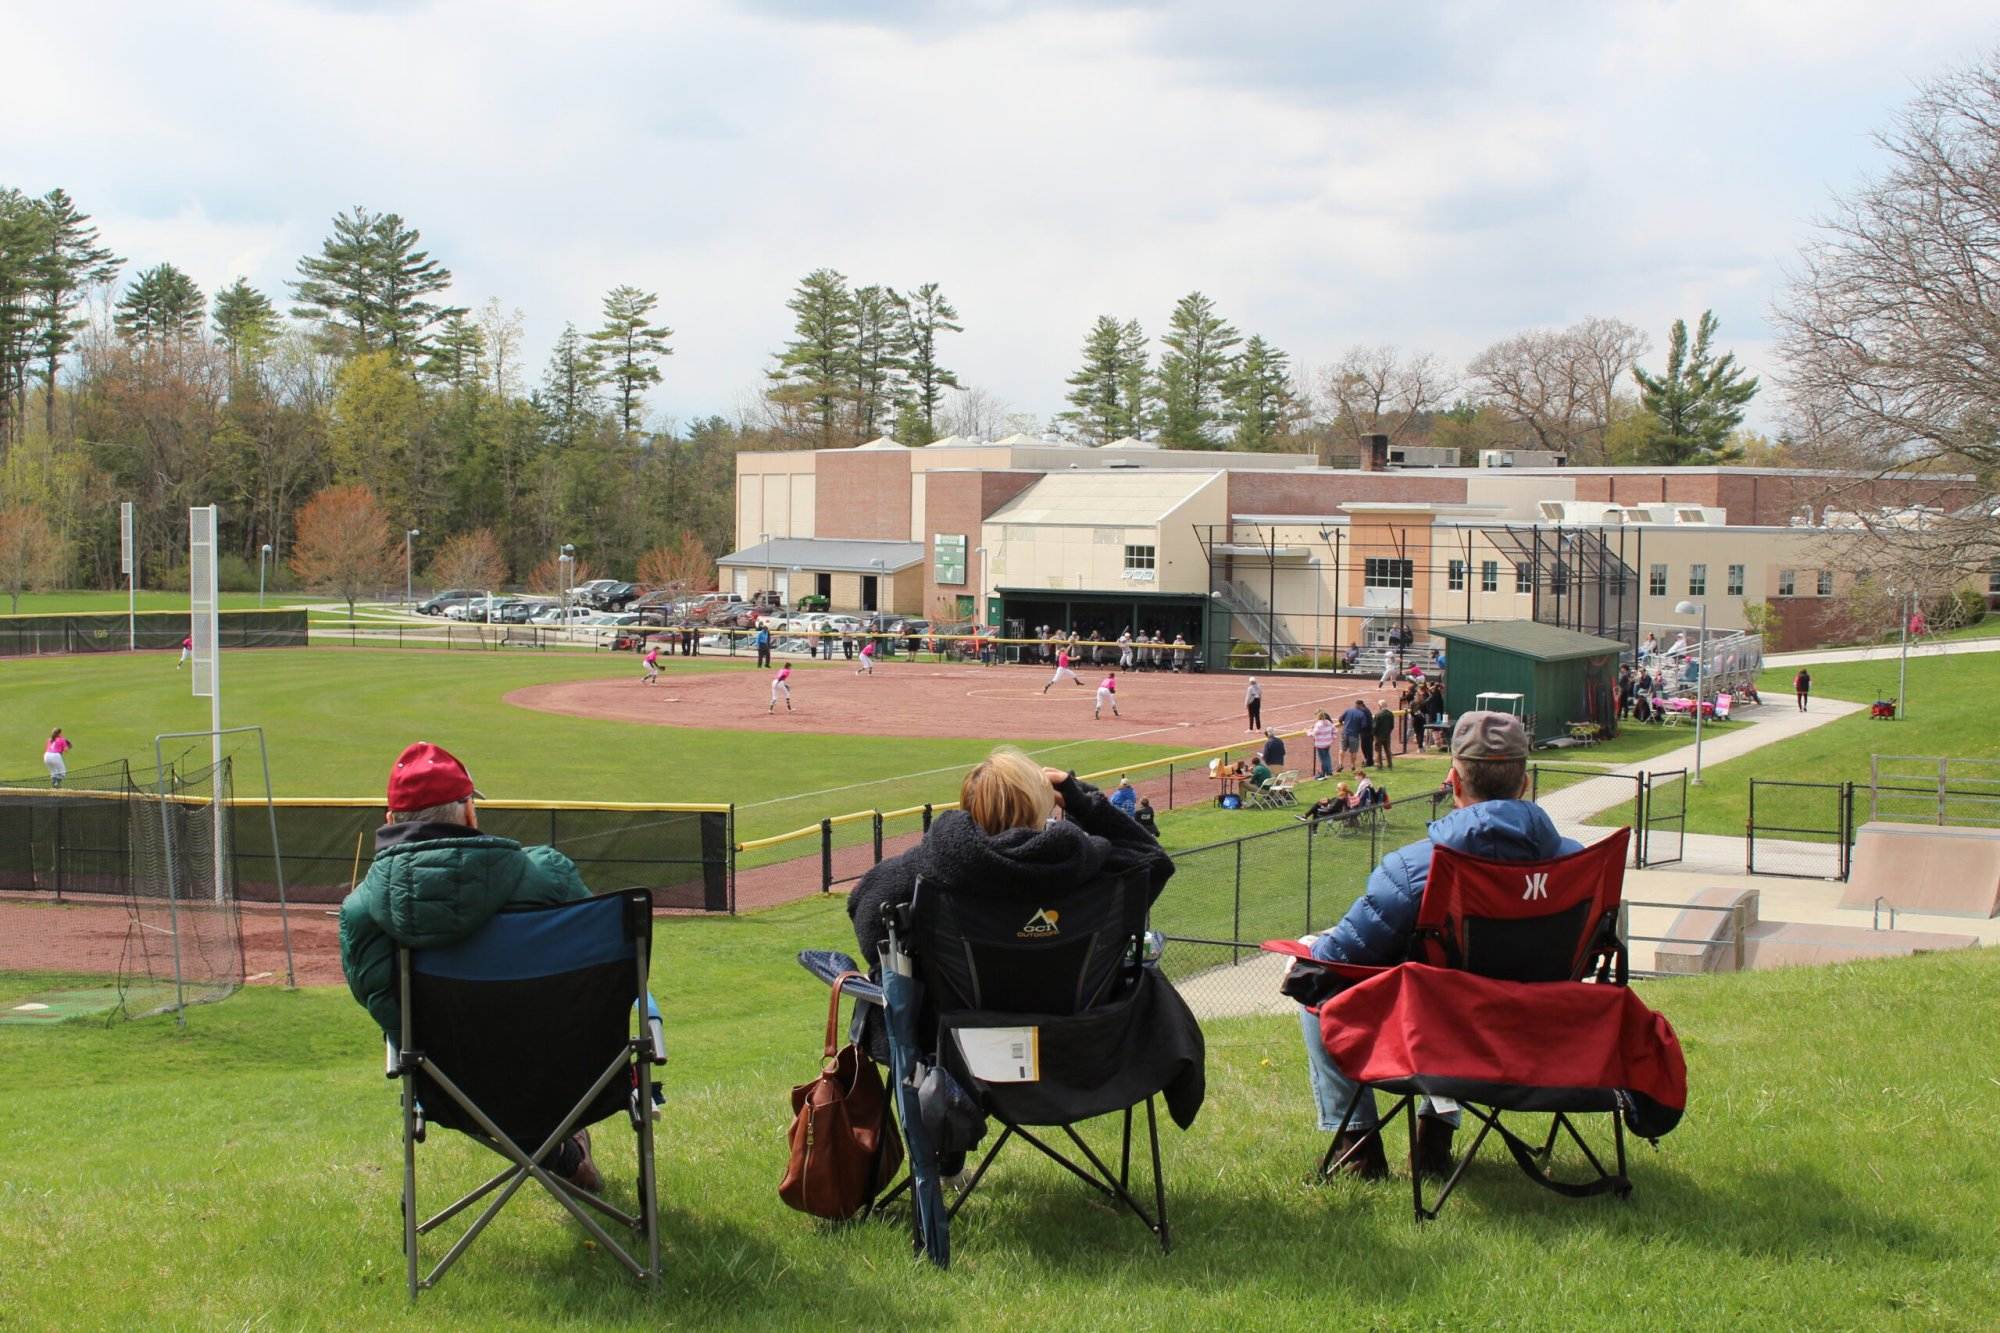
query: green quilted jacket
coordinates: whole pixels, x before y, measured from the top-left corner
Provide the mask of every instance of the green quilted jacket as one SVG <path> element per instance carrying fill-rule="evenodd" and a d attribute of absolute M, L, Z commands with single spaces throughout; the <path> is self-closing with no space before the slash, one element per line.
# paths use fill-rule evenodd
<path fill-rule="evenodd" d="M 341 903 L 339 933 L 343 967 L 351 992 L 387 1034 L 400 1030 L 400 1016 L 396 992 L 396 948 L 399 943 L 419 948 L 450 944 L 471 935 L 504 907 L 555 904 L 591 896 L 570 858 L 550 846 L 523 847 L 515 841 L 446 824 L 392 824 L 377 831 L 375 856 L 364 879 Z"/>

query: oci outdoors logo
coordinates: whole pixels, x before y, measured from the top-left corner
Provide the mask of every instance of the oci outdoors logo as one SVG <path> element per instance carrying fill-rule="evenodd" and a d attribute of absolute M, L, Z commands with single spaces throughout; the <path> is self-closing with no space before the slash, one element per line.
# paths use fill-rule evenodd
<path fill-rule="evenodd" d="M 1017 933 L 1018 938 L 1033 938 L 1051 936 L 1059 933 L 1059 912 L 1054 909 L 1043 908 L 1038 910 Z"/>

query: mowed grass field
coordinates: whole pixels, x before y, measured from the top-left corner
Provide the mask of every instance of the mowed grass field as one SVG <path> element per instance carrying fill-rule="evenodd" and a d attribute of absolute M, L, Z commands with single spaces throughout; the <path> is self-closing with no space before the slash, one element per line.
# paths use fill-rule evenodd
<path fill-rule="evenodd" d="M 278 795 L 380 798 L 394 756 L 411 740 L 435 740 L 466 760 L 485 794 L 494 799 L 657 802 L 734 802 L 740 838 L 785 831 L 845 811 L 954 799 L 962 772 L 1006 736 L 989 740 L 885 738 L 813 734 L 805 716 L 793 732 L 745 732 L 636 725 L 543 713 L 503 703 L 506 693 L 531 684 L 591 677 L 638 679 L 636 660 L 629 654 L 541 654 L 313 648 L 233 652 L 224 657 L 224 725 L 263 725 L 267 733 Z M 51 727 L 61 726 L 74 743 L 70 767 L 80 770 L 122 758 L 150 767 L 155 734 L 206 728 L 209 701 L 191 697 L 189 677 L 170 653 L 0 660 L 0 679 L 10 705 L 0 713 L 0 776 L 42 781 L 40 758 Z M 1029 746 L 1051 764 L 1090 772 L 1171 754 L 1172 747 L 1089 740 Z M 741 673 L 745 690 L 762 695 L 763 681 L 745 661 L 665 659 L 669 674 L 695 670 Z M 239 793 L 257 780 L 252 762 L 238 772 Z M 801 690 L 813 671 L 828 669 L 800 664 Z"/>
<path fill-rule="evenodd" d="M 0 1066 L 11 1130 L 0 1144 L 0 1326 L 27 1328 L 823 1328 L 906 1324 L 950 1328 L 1987 1328 L 2000 1304 L 2000 1157 L 1987 1146 L 1981 1115 L 1997 1096 L 1984 1024 L 1965 1021 L 1970 998 L 1995 994 L 2000 962 L 1990 951 L 1645 985 L 1642 992 L 1677 1025 L 1690 1065 L 1690 1113 L 1658 1149 L 1634 1145 L 1632 1200 L 1563 1200 L 1530 1186 L 1503 1154 L 1484 1155 L 1438 1222 L 1413 1224 L 1406 1182 L 1308 1184 L 1320 1150 L 1291 1017 L 1211 1022 L 1207 1103 L 1191 1132 L 1162 1126 L 1175 1246 L 1171 1255 L 1056 1169 L 1011 1145 L 954 1227 L 955 1266 L 941 1274 L 912 1259 L 899 1225 L 823 1226 L 779 1204 L 790 1088 L 815 1070 L 826 990 L 790 962 L 795 948 L 849 939 L 838 899 L 803 902 L 746 917 L 659 922 L 655 976 L 672 1044 L 659 1142 L 666 1276 L 657 1299 L 637 1290 L 550 1201 L 527 1190 L 413 1311 L 401 1288 L 397 1088 L 382 1077 L 379 1034 L 342 990 L 252 990 L 192 1013 L 184 1035 L 169 1020 L 0 1032 Z M 437 1131 L 419 1151 L 423 1199 L 433 1207 L 485 1176 L 491 1159 L 456 1136 Z M 598 1127 L 595 1144 L 615 1201 L 632 1197 L 629 1135 L 621 1118 Z M 450 1231 L 425 1243 L 434 1261 Z"/>

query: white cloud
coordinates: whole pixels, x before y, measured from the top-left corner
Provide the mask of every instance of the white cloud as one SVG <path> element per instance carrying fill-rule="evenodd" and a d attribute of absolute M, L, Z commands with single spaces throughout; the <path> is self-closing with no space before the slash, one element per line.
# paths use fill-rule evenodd
<path fill-rule="evenodd" d="M 1356 342 L 1398 341 L 1460 359 L 1517 328 L 1614 313 L 1662 335 L 1670 319 L 1716 306 L 1728 341 L 1766 373 L 1764 313 L 1812 213 L 1871 164 L 1868 136 L 1919 81 L 1991 46 L 2000 31 L 1981 6 L 1748 3 L 1528 7 L 1473 0 L 1387 15 L 1378 6 L 1169 4 L 680 3 L 555 7 L 532 3 L 284 4 L 94 6 L 89 25 L 59 9 L 10 16 L 10 185 L 69 188 L 135 267 L 171 258 L 209 289 L 241 272 L 282 302 L 294 262 L 351 203 L 401 212 L 456 274 L 462 304 L 494 296 L 528 311 L 530 356 L 538 359 L 566 319 L 588 327 L 603 289 L 624 281 L 658 291 L 678 348 L 654 408 L 677 417 L 733 408 L 788 332 L 783 300 L 800 273 L 825 263 L 861 281 L 943 283 L 969 326 L 949 352 L 963 376 L 1023 408 L 1055 412 L 1083 330 L 1099 312 L 1139 318 L 1156 332 L 1177 295 L 1201 287 L 1243 328 L 1265 333 L 1309 366 Z"/>

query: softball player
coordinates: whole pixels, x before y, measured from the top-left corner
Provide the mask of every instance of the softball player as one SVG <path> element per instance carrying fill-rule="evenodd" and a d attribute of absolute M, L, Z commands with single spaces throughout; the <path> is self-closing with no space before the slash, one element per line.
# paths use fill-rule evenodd
<path fill-rule="evenodd" d="M 1109 706 L 1115 718 L 1120 716 L 1115 699 L 1116 687 L 1116 672 L 1108 672 L 1097 688 L 1093 718 L 1099 718 L 1104 707 Z"/>
<path fill-rule="evenodd" d="M 643 659 L 644 673 L 642 684 L 656 684 L 659 674 L 659 647 L 654 644 L 649 646 Z"/>
<path fill-rule="evenodd" d="M 873 640 L 865 641 L 860 650 L 859 663 L 854 674 L 864 674 L 872 676 L 875 651 L 875 644 Z"/>
<path fill-rule="evenodd" d="M 782 694 L 788 712 L 794 711 L 788 681 L 791 674 L 790 664 L 783 664 L 773 679 L 771 685 L 771 698 L 766 713 L 774 712 L 777 701 Z"/>
<path fill-rule="evenodd" d="M 177 670 L 188 662 L 191 656 L 193 644 L 191 636 L 185 637 L 180 648 L 180 654 L 176 664 Z"/>
<path fill-rule="evenodd" d="M 1067 676 L 1072 683 L 1081 687 L 1083 683 L 1072 668 L 1072 657 L 1069 648 L 1065 646 L 1058 649 L 1056 657 L 1056 670 L 1050 681 L 1044 684 L 1043 694 L 1046 694 L 1049 688 Z"/>

